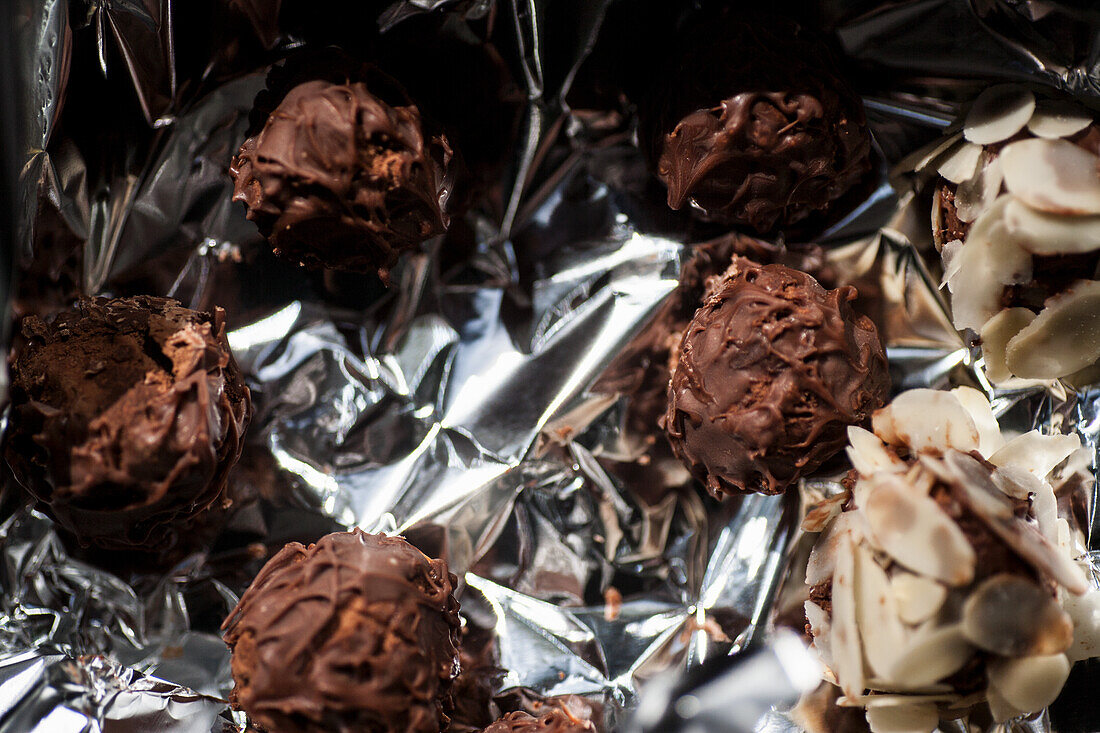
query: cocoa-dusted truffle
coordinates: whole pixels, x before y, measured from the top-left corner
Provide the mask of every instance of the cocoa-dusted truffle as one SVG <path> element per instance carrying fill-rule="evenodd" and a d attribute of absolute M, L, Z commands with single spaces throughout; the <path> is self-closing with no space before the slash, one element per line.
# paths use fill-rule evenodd
<path fill-rule="evenodd" d="M 1006 441 L 983 393 L 966 387 L 947 391 L 922 389 L 906 391 L 873 416 L 873 432 L 851 428 L 849 453 L 854 469 L 849 491 L 829 499 L 807 514 L 803 529 L 821 533 L 808 559 L 805 578 L 811 594 L 804 608 L 814 644 L 844 696 L 843 706 L 866 707 L 871 730 L 933 730 L 941 716 L 952 719 L 987 703 L 996 722 L 1039 711 L 1057 697 L 1074 661 L 1097 654 L 1097 627 L 1091 616 L 1097 599 L 1085 576 L 1085 534 L 1069 523 L 1060 503 L 1075 493 L 1089 494 L 1089 452 L 1075 435 L 1043 435 L 1035 430 Z"/>
<path fill-rule="evenodd" d="M 445 209 L 451 189 L 448 174 L 451 152 L 445 139 L 427 135 L 418 108 L 393 89 L 392 79 L 369 85 L 361 80 L 338 83 L 318 79 L 299 84 L 287 93 L 258 134 L 245 140 L 229 169 L 235 183 L 233 200 L 244 202 L 252 219 L 277 253 L 308 266 L 378 273 L 385 279 L 401 253 L 446 230 L 449 220 Z"/>
<path fill-rule="evenodd" d="M 232 652 L 231 667 L 235 685 L 230 701 L 267 733 L 437 733 L 447 727 L 452 681 L 458 666 L 459 606 L 453 595 L 456 580 L 443 560 L 430 559 L 401 538 L 370 534 L 357 530 L 327 535 L 308 548 L 296 542 L 287 545 L 265 565 L 223 624 L 226 642 Z"/>
<path fill-rule="evenodd" d="M 250 417 L 250 396 L 226 340 L 224 311 L 205 313 L 182 308 L 175 300 L 143 296 L 119 299 L 86 299 L 49 322 L 32 315 L 22 322 L 25 344 L 12 364 L 11 417 L 5 440 L 5 457 L 17 481 L 38 500 L 40 507 L 83 544 L 109 549 L 139 549 L 159 553 L 172 548 L 180 531 L 214 504 L 223 501 L 227 474 L 240 455 L 244 432 Z"/>
<path fill-rule="evenodd" d="M 714 287 L 684 333 L 678 362 L 672 375 L 664 423 L 673 451 L 716 498 L 743 492 L 779 493 L 843 448 L 847 426 L 863 423 L 887 398 L 890 381 L 883 347 L 871 319 L 855 314 L 848 303 L 858 295 L 850 285 L 828 292 L 808 274 L 779 265 L 760 266 L 738 257 L 719 283 Z"/>
<path fill-rule="evenodd" d="M 748 226 L 762 233 L 789 228 L 816 213 L 827 211 L 870 170 L 870 139 L 860 98 L 837 76 L 836 65 L 823 41 L 783 18 L 742 19 L 730 8 L 707 12 L 684 31 L 680 48 L 642 107 L 641 139 L 654 170 L 668 188 L 668 206 L 679 210 L 690 203 L 709 218 L 725 224 Z"/>
<path fill-rule="evenodd" d="M 575 717 L 563 708 L 553 708 L 538 717 L 536 717 L 522 711 L 513 712 L 498 720 L 484 729 L 481 733 L 593 733 L 597 730 L 592 723 Z"/>

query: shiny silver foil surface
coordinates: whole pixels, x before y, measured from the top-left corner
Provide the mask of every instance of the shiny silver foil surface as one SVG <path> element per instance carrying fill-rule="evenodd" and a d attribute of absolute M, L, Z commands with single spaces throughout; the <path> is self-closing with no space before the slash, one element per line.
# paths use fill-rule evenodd
<path fill-rule="evenodd" d="M 234 479 L 239 506 L 211 548 L 161 571 L 108 570 L 66 546 L 49 521 L 5 487 L 0 545 L 0 731 L 224 731 L 244 729 L 245 719 L 228 709 L 229 659 L 217 627 L 267 556 L 290 539 L 308 541 L 341 526 L 404 534 L 427 551 L 444 555 L 462 581 L 461 601 L 469 622 L 495 631 L 503 691 L 523 687 L 544 695 L 581 694 L 604 703 L 610 721 L 634 705 L 641 684 L 659 673 L 760 644 L 801 605 L 796 567 L 805 550 L 798 497 L 750 496 L 718 504 L 689 490 L 650 506 L 603 460 L 620 452 L 627 396 L 596 388 L 602 375 L 640 337 L 674 286 L 692 242 L 685 227 L 673 226 L 632 138 L 631 120 L 570 106 L 566 96 L 605 22 L 605 3 L 395 1 L 375 18 L 384 35 L 424 17 L 447 17 L 440 33 L 462 34 L 492 25 L 513 75 L 520 99 L 511 150 L 490 206 L 473 208 L 464 218 L 470 246 L 456 258 L 443 240 L 397 267 L 392 288 L 373 292 L 360 281 L 307 273 L 273 259 L 231 194 L 227 165 L 249 126 L 248 116 L 269 64 L 300 41 L 271 42 L 255 27 L 262 63 L 244 64 L 217 43 L 195 43 L 196 24 L 178 20 L 179 0 L 17 0 L 29 132 L 19 194 L 22 228 L 17 265 L 55 290 L 13 305 L 20 315 L 74 293 L 171 295 L 191 307 L 225 306 L 229 314 L 231 345 L 250 382 L 256 407 L 245 455 Z M 1059 387 L 995 394 L 974 367 L 975 355 L 950 325 L 922 200 L 895 166 L 946 126 L 961 101 L 992 78 L 1051 84 L 1089 101 L 1100 95 L 1100 17 L 1073 4 L 1027 0 L 909 0 L 891 3 L 825 1 L 819 9 L 858 68 L 879 156 L 879 185 L 861 206 L 819 238 L 844 282 L 856 283 L 880 318 L 896 389 L 967 384 L 987 390 L 1007 428 L 1075 431 L 1093 448 L 1100 442 L 1100 389 L 1074 393 Z M 147 130 L 133 145 L 105 142 L 103 159 L 91 159 L 67 101 L 77 73 L 125 81 L 126 104 Z M 1018 726 L 1028 730 L 1100 730 L 1094 702 L 1072 680 L 1052 715 Z M 838 489 L 836 471 L 804 481 L 802 494 L 817 497 Z M 792 730 L 794 723 L 777 711 L 760 722 L 758 730 Z"/>

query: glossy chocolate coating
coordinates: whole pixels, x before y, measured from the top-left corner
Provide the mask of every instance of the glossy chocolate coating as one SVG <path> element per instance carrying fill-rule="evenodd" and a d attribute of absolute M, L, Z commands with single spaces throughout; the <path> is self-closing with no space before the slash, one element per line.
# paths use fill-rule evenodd
<path fill-rule="evenodd" d="M 680 344 L 680 356 L 670 382 L 665 426 L 672 448 L 696 478 L 717 498 L 744 492 L 779 493 L 800 477 L 814 470 L 845 445 L 847 426 L 864 423 L 887 399 L 890 382 L 884 350 L 872 321 L 855 314 L 849 304 L 857 292 L 849 286 L 827 291 L 808 274 L 779 265 L 761 266 L 738 257 L 691 321 Z"/>
<path fill-rule="evenodd" d="M 761 234 L 783 230 L 829 208 L 870 170 L 870 139 L 860 98 L 837 76 L 836 65 L 824 43 L 791 22 L 777 18 L 750 22 L 726 12 L 706 15 L 707 32 L 690 32 L 667 76 L 655 84 L 651 100 L 642 107 L 641 141 L 656 173 L 668 187 L 668 205 L 675 210 L 691 204 L 713 221 L 752 228 Z"/>
<path fill-rule="evenodd" d="M 813 244 L 788 248 L 739 234 L 732 234 L 695 245 L 682 266 L 677 288 L 667 299 L 642 337 L 631 344 L 618 362 L 612 365 L 603 379 L 602 388 L 630 395 L 624 428 L 627 435 L 638 440 L 645 450 L 636 460 L 614 463 L 613 470 L 649 503 L 657 503 L 671 491 L 684 485 L 685 479 L 680 463 L 672 453 L 659 421 L 668 408 L 667 389 L 672 370 L 678 357 L 678 346 L 684 332 L 695 312 L 702 304 L 709 284 L 715 282 L 729 267 L 735 255 L 746 257 L 758 263 L 782 263 L 812 273 L 823 281 L 830 282 L 836 276 L 826 262 L 823 249 Z"/>
<path fill-rule="evenodd" d="M 288 92 L 258 134 L 245 140 L 229 169 L 235 183 L 233 200 L 244 202 L 252 219 L 277 253 L 307 266 L 380 273 L 384 280 L 401 253 L 446 230 L 449 222 L 445 207 L 452 188 L 447 174 L 451 153 L 445 139 L 426 135 L 418 109 L 406 100 L 391 104 L 359 81 L 340 83 L 317 79 L 299 84 Z"/>
<path fill-rule="evenodd" d="M 160 553 L 172 548 L 180 532 L 201 513 L 224 500 L 227 474 L 240 454 L 251 411 L 250 395 L 226 341 L 224 312 L 203 313 L 184 308 L 171 299 L 141 296 L 121 299 L 87 299 L 48 322 L 32 315 L 22 322 L 25 344 L 12 364 L 11 419 L 5 438 L 5 457 L 17 480 L 38 500 L 40 506 L 83 544 L 109 549 L 138 549 Z"/>
<path fill-rule="evenodd" d="M 446 728 L 451 704 L 451 685 L 458 666 L 459 616 L 453 592 L 456 581 L 443 560 L 432 560 L 401 538 L 367 534 L 359 529 L 327 535 L 310 547 L 291 542 L 266 564 L 223 624 L 235 683 L 231 701 L 268 733 L 437 733 Z"/>

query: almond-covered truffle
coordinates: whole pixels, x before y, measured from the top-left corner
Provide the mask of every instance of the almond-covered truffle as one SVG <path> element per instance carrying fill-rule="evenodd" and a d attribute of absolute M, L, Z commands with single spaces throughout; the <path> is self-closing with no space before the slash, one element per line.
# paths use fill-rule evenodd
<path fill-rule="evenodd" d="M 870 139 L 860 98 L 839 78 L 836 64 L 822 40 L 781 16 L 746 19 L 731 7 L 714 11 L 707 11 L 683 31 L 679 47 L 667 64 L 667 74 L 656 80 L 641 108 L 641 142 L 658 177 L 668 186 L 668 206 L 678 210 L 690 204 L 710 219 L 726 224 L 748 226 L 762 234 L 789 228 L 815 214 L 826 212 L 870 171 Z"/>
<path fill-rule="evenodd" d="M 322 79 L 301 82 L 287 93 L 258 134 L 245 140 L 229 170 L 235 183 L 233 200 L 246 203 L 248 216 L 271 243 L 276 253 L 308 266 L 378 273 L 384 278 L 402 253 L 445 231 L 449 222 L 446 206 L 452 189 L 448 173 L 452 153 L 444 137 L 426 133 L 420 112 L 388 78 L 376 73 L 372 84 L 354 79 L 341 84 Z"/>
<path fill-rule="evenodd" d="M 12 363 L 11 414 L 3 451 L 15 478 L 38 502 L 40 507 L 81 543 L 111 550 L 137 549 L 159 554 L 172 549 L 181 533 L 207 509 L 224 501 L 227 474 L 240 455 L 251 410 L 250 396 L 225 337 L 225 313 L 219 308 L 210 313 L 190 311 L 171 299 L 144 296 L 118 299 L 86 299 L 48 322 L 34 315 L 23 320 L 22 333 L 26 342 Z"/>
<path fill-rule="evenodd" d="M 888 397 L 890 382 L 884 350 L 873 323 L 866 316 L 857 316 L 849 304 L 858 293 L 850 286 L 828 291 L 808 274 L 780 265 L 761 266 L 737 257 L 730 268 L 710 292 L 684 332 L 669 386 L 664 426 L 674 452 L 716 498 L 744 492 L 779 493 L 844 447 L 847 426 L 862 424 Z"/>
<path fill-rule="evenodd" d="M 266 733 L 436 733 L 448 727 L 452 681 L 458 668 L 459 607 L 453 593 L 456 580 L 443 560 L 430 559 L 401 538 L 370 534 L 357 530 L 330 534 L 308 547 L 295 542 L 287 545 L 265 565 L 223 624 L 226 642 L 232 652 L 231 667 L 235 685 L 230 701 Z"/>
<path fill-rule="evenodd" d="M 1100 305 L 1100 135 L 1091 113 L 1074 103 L 1041 97 L 1021 86 L 992 86 L 976 99 L 962 122 L 962 132 L 937 144 L 934 155 L 926 156 L 922 170 L 934 171 L 938 178 L 933 200 L 933 235 L 941 254 L 956 328 L 980 335 L 987 374 L 994 383 L 1002 383 L 1013 377 L 1044 380 L 1065 377 L 1075 381 L 1094 381 L 1093 369 L 1100 358 L 1100 320 L 1091 317 Z"/>
<path fill-rule="evenodd" d="M 841 704 L 865 708 L 874 731 L 934 729 L 941 715 L 952 717 L 987 703 L 997 722 L 1040 710 L 1054 700 L 1068 676 L 1072 661 L 1095 655 L 1100 630 L 1093 617 L 1099 599 L 1085 578 L 1084 536 L 1059 515 L 1057 495 L 1084 488 L 1089 455 L 1076 436 L 1027 433 L 1006 442 L 983 394 L 967 387 L 950 391 L 910 390 L 873 415 L 873 432 L 852 426 L 848 451 L 855 469 L 851 491 L 830 499 L 809 514 L 804 529 L 821 533 L 809 557 L 805 582 L 811 587 L 805 613 L 815 646 L 844 696 Z"/>

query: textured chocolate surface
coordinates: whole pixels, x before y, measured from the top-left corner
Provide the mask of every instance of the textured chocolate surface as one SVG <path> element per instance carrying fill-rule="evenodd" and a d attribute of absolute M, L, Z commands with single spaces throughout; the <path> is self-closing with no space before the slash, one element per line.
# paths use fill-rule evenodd
<path fill-rule="evenodd" d="M 406 100 L 384 99 L 359 80 L 342 83 L 314 79 L 300 84 L 287 93 L 258 134 L 244 141 L 229 170 L 235 183 L 233 200 L 244 202 L 252 219 L 277 253 L 308 266 L 378 273 L 384 278 L 401 253 L 446 230 L 448 223 L 446 207 L 451 188 L 447 173 L 451 154 L 445 139 L 426 135 L 418 109 Z"/>
<path fill-rule="evenodd" d="M 482 733 L 592 733 L 597 730 L 592 723 L 575 717 L 562 708 L 555 708 L 537 717 L 521 711 L 511 713 L 500 719 L 484 729 Z"/>
<path fill-rule="evenodd" d="M 460 671 L 453 684 L 454 710 L 450 715 L 451 723 L 447 729 L 448 733 L 464 733 L 480 730 L 493 722 L 501 713 L 493 701 L 494 695 L 507 671 L 500 667 L 495 632 L 475 627 L 467 617 L 467 623 L 463 626 L 459 651 Z"/>
<path fill-rule="evenodd" d="M 780 263 L 809 272 L 827 283 L 835 278 L 820 247 L 812 244 L 789 248 L 739 234 L 732 234 L 695 245 L 681 269 L 679 284 L 646 330 L 645 336 L 631 345 L 620 362 L 612 365 L 601 381 L 600 388 L 630 394 L 625 426 L 626 435 L 639 442 L 644 451 L 634 460 L 614 463 L 614 470 L 649 503 L 657 503 L 670 491 L 685 484 L 683 471 L 658 423 L 668 407 L 667 388 L 683 333 L 695 312 L 702 304 L 708 286 L 728 269 L 735 255 L 746 257 L 760 264 Z"/>
<path fill-rule="evenodd" d="M 443 560 L 431 560 L 403 539 L 354 531 L 329 534 L 310 547 L 291 542 L 266 564 L 224 623 L 225 640 L 232 652 L 232 671 L 235 684 L 231 701 L 268 733 L 437 733 L 448 725 L 452 681 L 458 662 L 459 617 L 453 591 L 456 580 Z"/>
<path fill-rule="evenodd" d="M 713 220 L 728 224 L 749 226 L 761 233 L 787 228 L 818 212 L 825 212 L 870 170 L 870 139 L 860 99 L 838 76 L 832 55 L 820 40 L 787 20 L 776 18 L 742 20 L 726 9 L 718 13 L 704 13 L 705 30 L 690 26 L 677 61 L 668 63 L 669 73 L 654 85 L 650 101 L 642 109 L 641 138 L 654 170 L 668 188 L 668 205 L 675 210 L 693 204 Z"/>
<path fill-rule="evenodd" d="M 223 500 L 227 474 L 239 456 L 251 410 L 250 397 L 225 337 L 225 312 L 202 313 L 186 309 L 170 299 L 141 296 L 122 299 L 87 299 L 48 322 L 32 315 L 22 322 L 25 344 L 12 364 L 11 419 L 5 438 L 5 457 L 17 480 L 36 498 L 42 508 L 83 544 L 112 549 L 168 550 L 185 527 L 202 512 Z"/>
<path fill-rule="evenodd" d="M 665 427 L 674 452 L 715 497 L 742 492 L 779 493 L 844 447 L 847 426 L 864 423 L 888 396 L 889 378 L 883 346 L 870 319 L 854 314 L 849 304 L 857 292 L 849 286 L 826 292 L 810 275 L 779 265 L 761 266 L 739 257 L 697 312 L 685 332 L 669 388 Z"/>

